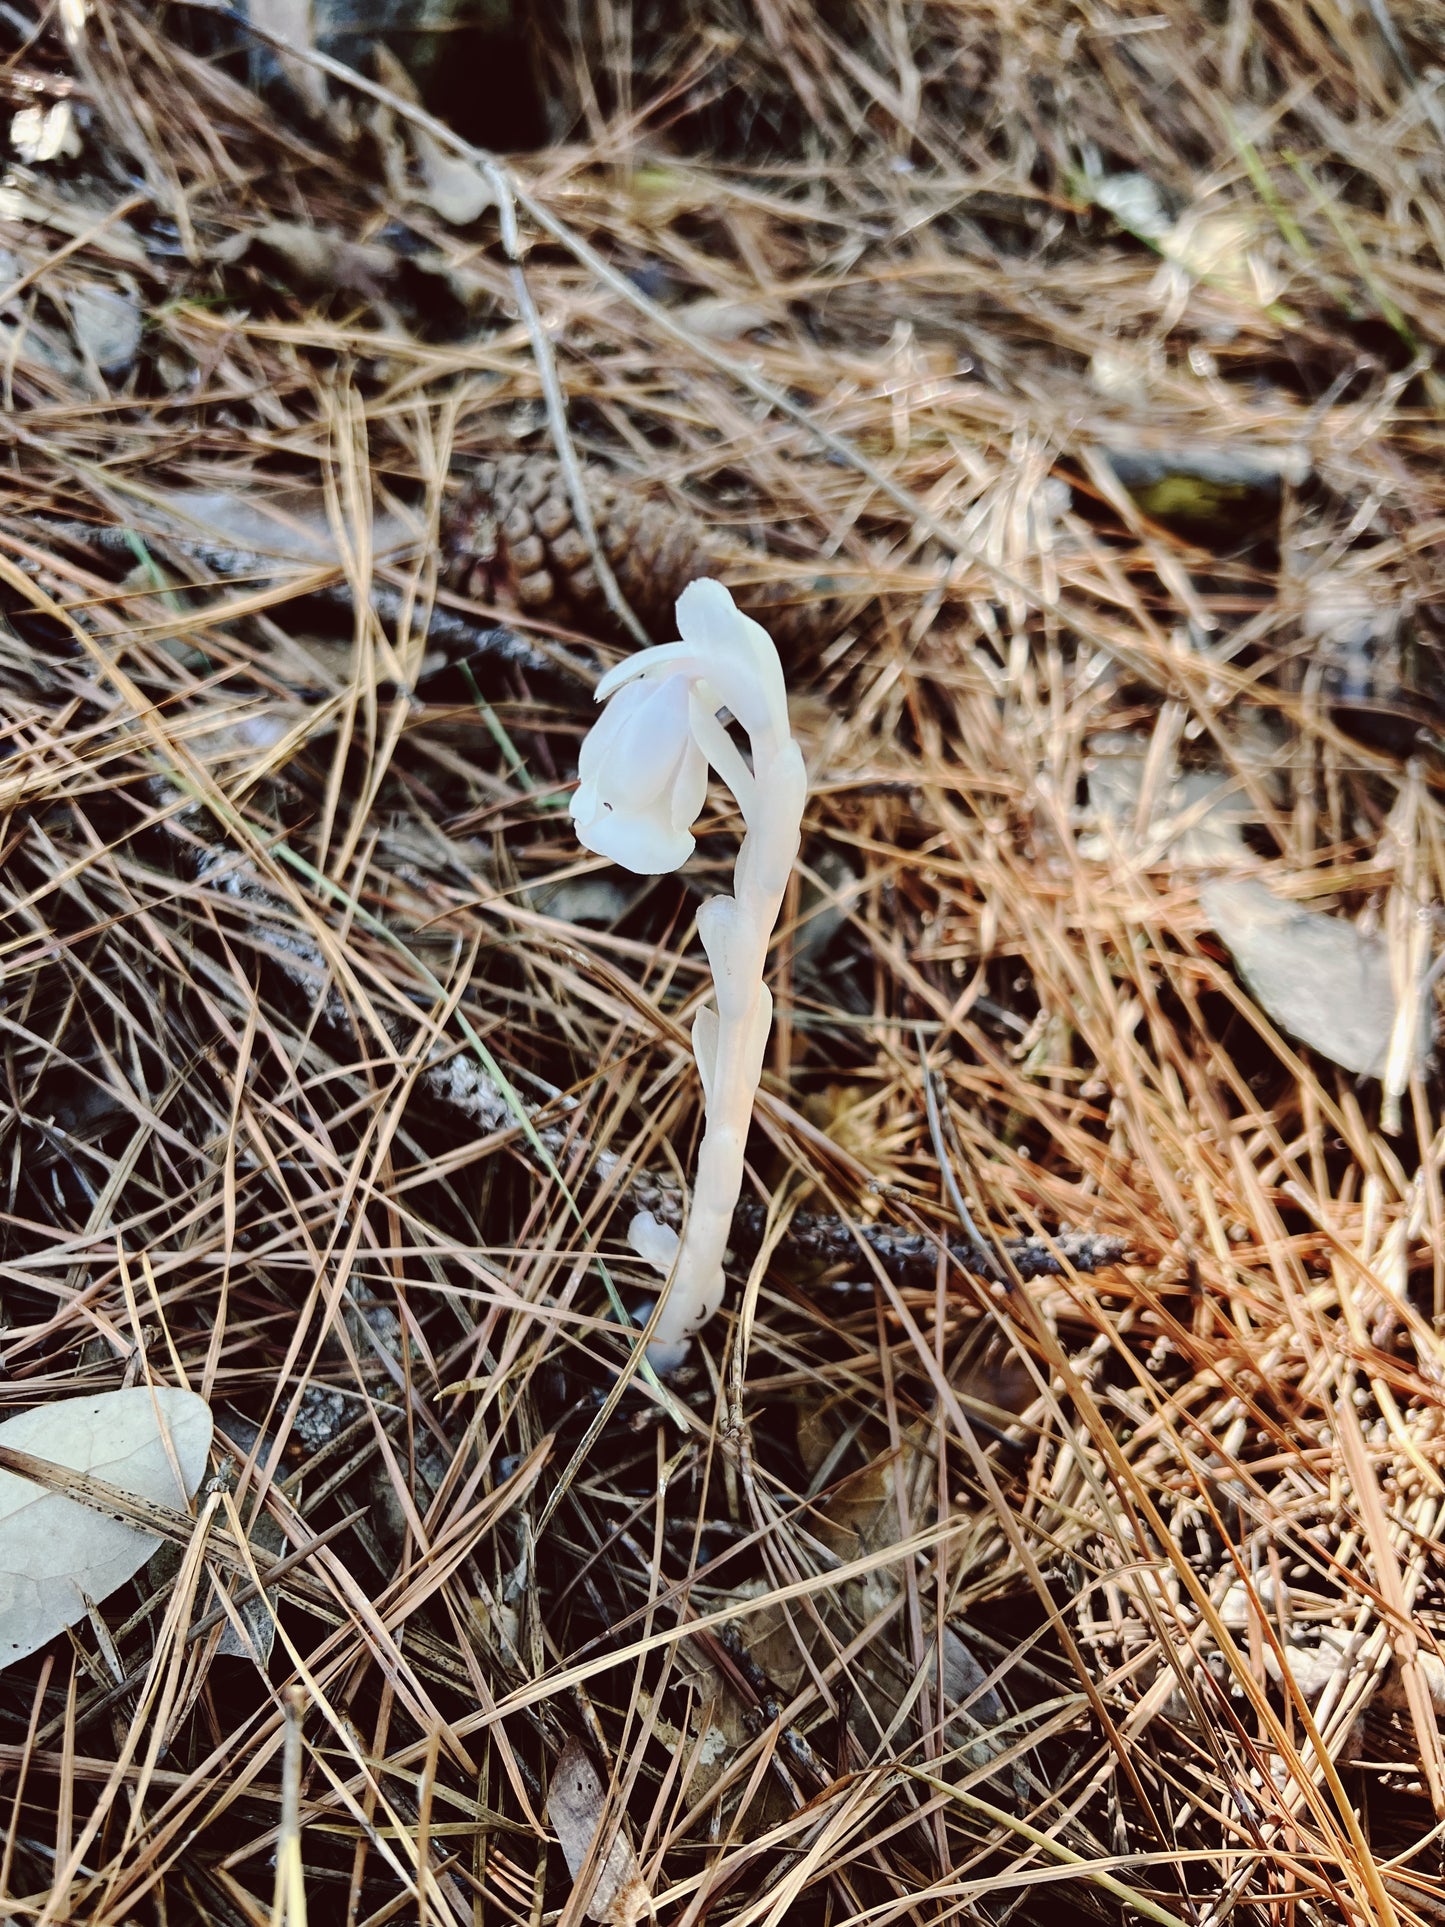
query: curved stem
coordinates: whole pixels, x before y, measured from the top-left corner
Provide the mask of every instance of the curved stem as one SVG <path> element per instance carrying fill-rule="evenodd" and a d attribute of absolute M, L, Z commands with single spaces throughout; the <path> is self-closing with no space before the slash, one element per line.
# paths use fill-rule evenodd
<path fill-rule="evenodd" d="M 770 730 L 753 738 L 753 782 L 747 834 L 735 870 L 736 897 L 718 900 L 711 919 L 699 919 L 715 978 L 716 1026 L 705 1024 L 694 1034 L 707 1096 L 706 1120 L 689 1217 L 668 1292 L 654 1334 L 654 1350 L 670 1361 L 679 1358 L 690 1336 L 715 1313 L 725 1289 L 724 1263 L 734 1210 L 741 1190 L 747 1138 L 771 1022 L 772 1000 L 764 979 L 768 949 L 799 843 L 806 781 L 801 755 L 791 737 L 780 743 Z"/>

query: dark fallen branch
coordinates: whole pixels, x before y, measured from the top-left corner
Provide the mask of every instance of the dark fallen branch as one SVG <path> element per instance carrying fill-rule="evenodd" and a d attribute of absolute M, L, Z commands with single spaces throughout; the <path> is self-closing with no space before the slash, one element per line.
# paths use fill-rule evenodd
<path fill-rule="evenodd" d="M 790 1222 L 785 1242 L 791 1250 L 830 1266 L 861 1263 L 860 1244 L 867 1247 L 896 1281 L 903 1282 L 933 1277 L 942 1239 L 876 1221 L 849 1220 L 832 1214 L 797 1213 Z M 1080 1272 L 1093 1272 L 1122 1262 L 1129 1248 L 1126 1241 L 1116 1236 L 1068 1230 L 1047 1240 L 1035 1237 L 999 1239 L 999 1248 L 1022 1280 L 1063 1275 L 1067 1267 Z M 947 1240 L 948 1256 L 972 1275 L 995 1283 L 1012 1282 L 992 1251 L 969 1240 Z M 734 1220 L 734 1237 L 741 1250 L 755 1249 L 762 1235 L 765 1212 L 756 1201 L 743 1201 Z"/>
<path fill-rule="evenodd" d="M 425 611 L 424 641 L 429 648 L 441 650 L 451 662 L 484 656 L 544 676 L 563 676 L 587 686 L 594 674 L 589 664 L 558 644 L 530 637 L 506 625 L 486 622 L 439 601 Z M 240 546 L 170 533 L 146 538 L 147 544 L 172 553 L 224 582 L 282 586 L 299 567 L 327 562 L 326 556 L 280 557 Z M 52 534 L 70 542 L 135 562 L 138 537 L 124 527 L 72 521 L 45 525 Z M 393 639 L 404 621 L 415 624 L 421 612 L 416 596 L 383 579 L 372 578 L 368 603 Z M 294 578 L 294 597 L 354 615 L 355 599 L 350 584 L 342 580 L 319 584 L 302 576 Z"/>

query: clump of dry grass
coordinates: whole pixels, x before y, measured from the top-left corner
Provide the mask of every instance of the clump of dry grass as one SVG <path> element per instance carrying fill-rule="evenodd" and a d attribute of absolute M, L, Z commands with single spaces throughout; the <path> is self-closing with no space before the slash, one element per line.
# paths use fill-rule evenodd
<path fill-rule="evenodd" d="M 273 1645 L 267 1663 L 223 1653 L 213 1594 L 168 1620 L 175 1561 L 0 1684 L 9 1827 L 0 1891 L 17 1918 L 218 1922 L 579 1919 L 545 1803 L 565 1743 L 588 1750 L 658 1909 L 674 1920 L 1434 1920 L 1440 1908 L 1442 1219 L 1439 1079 L 1422 1069 L 1386 1131 L 1378 1089 L 1294 1048 L 1239 988 L 1198 902 L 1219 867 L 1393 929 L 1441 901 L 1438 723 L 1440 160 L 1430 27 L 1366 8 L 1135 9 L 712 5 L 688 15 L 615 3 L 540 23 L 558 141 L 491 182 L 521 201 L 456 230 L 421 203 L 416 118 L 392 87 L 348 92 L 331 123 L 289 133 L 215 58 L 176 50 L 183 23 L 104 5 L 69 48 L 48 19 L 5 69 L 12 98 L 76 101 L 91 118 L 80 161 L 16 171 L 3 203 L 8 460 L 0 488 L 5 926 L 4 1359 L 9 1408 L 155 1376 L 214 1402 L 229 1535 L 190 1545 Z M 618 1310 L 644 1285 L 621 1241 L 628 1192 L 676 1193 L 700 1118 L 684 1030 L 705 978 L 690 921 L 731 858 L 720 812 L 687 879 L 620 880 L 579 853 L 561 808 L 615 619 L 474 604 L 441 580 L 450 504 L 478 461 L 560 459 L 551 378 L 567 405 L 562 456 L 704 529 L 731 569 L 793 610 L 791 682 L 815 788 L 773 988 L 779 1014 L 730 1304 L 674 1387 L 645 1383 Z M 1234 781 L 1247 835 L 1186 866 L 1151 809 L 1181 761 Z M 1091 821 L 1084 803 L 1104 738 L 1137 735 L 1146 768 L 1133 821 Z M 87 355 L 74 297 L 100 287 L 145 315 L 139 351 L 109 371 Z"/>

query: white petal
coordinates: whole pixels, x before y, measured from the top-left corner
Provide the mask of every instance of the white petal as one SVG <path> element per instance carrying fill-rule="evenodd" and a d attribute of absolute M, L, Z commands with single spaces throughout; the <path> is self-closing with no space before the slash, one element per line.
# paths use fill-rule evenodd
<path fill-rule="evenodd" d="M 579 774 L 584 783 L 597 780 L 612 760 L 618 740 L 638 707 L 646 701 L 648 692 L 642 685 L 622 689 L 596 720 L 583 741 L 579 753 Z"/>
<path fill-rule="evenodd" d="M 675 1340 L 655 1340 L 648 1346 L 648 1362 L 660 1377 L 666 1377 L 680 1370 L 685 1363 L 691 1348 L 691 1338 L 685 1337 Z M 64 0 L 64 4 L 72 4 L 74 0 Z"/>
<path fill-rule="evenodd" d="M 619 689 L 583 743 L 578 762 L 581 781 L 569 808 L 582 845 L 639 874 L 660 874 L 678 868 L 696 847 L 689 832 L 706 792 L 706 762 L 692 738 L 688 680 L 678 675 L 632 683 Z"/>
<path fill-rule="evenodd" d="M 585 820 L 574 818 L 578 840 L 588 849 L 639 875 L 660 875 L 677 869 L 691 856 L 696 844 L 690 833 L 674 831 L 667 820 L 654 814 L 627 815 L 608 810 L 605 804 Z"/>
<path fill-rule="evenodd" d="M 662 668 L 696 653 L 689 644 L 679 641 L 645 649 L 619 662 L 599 680 L 594 693 L 594 701 L 603 702 L 635 678 L 655 676 Z"/>
<path fill-rule="evenodd" d="M 629 685 L 614 698 L 612 708 L 625 702 L 629 705 L 622 725 L 609 741 L 606 766 L 597 779 L 603 795 L 616 811 L 631 813 L 652 808 L 674 789 L 679 772 L 690 756 L 699 761 L 692 739 L 688 685 L 684 677 L 674 676 L 662 681 Z M 681 827 L 687 827 L 698 812 L 694 810 Z"/>
<path fill-rule="evenodd" d="M 726 655 L 735 648 L 737 625 L 741 618 L 731 593 L 723 584 L 711 578 L 699 578 L 687 585 L 679 596 L 676 607 L 679 632 L 686 644 L 699 654 Z"/>
<path fill-rule="evenodd" d="M 706 798 L 708 775 L 707 759 L 694 740 L 689 736 L 687 748 L 674 777 L 670 800 L 670 820 L 674 830 L 688 830 L 700 813 Z"/>
<path fill-rule="evenodd" d="M 570 814 L 581 838 L 584 830 L 593 823 L 602 811 L 602 806 L 595 782 L 583 782 L 573 794 L 569 806 Z"/>

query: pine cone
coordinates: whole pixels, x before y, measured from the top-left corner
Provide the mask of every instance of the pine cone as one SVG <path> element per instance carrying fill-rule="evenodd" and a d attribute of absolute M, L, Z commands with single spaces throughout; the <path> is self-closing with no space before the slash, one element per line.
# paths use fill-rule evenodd
<path fill-rule="evenodd" d="M 617 627 L 600 588 L 585 539 L 576 525 L 559 463 L 538 455 L 508 455 L 479 465 L 444 522 L 443 541 L 450 585 L 479 601 L 510 600 L 520 611 L 548 616 L 583 630 L 613 634 Z M 583 472 L 599 543 L 623 594 L 649 634 L 665 639 L 675 634 L 673 607 L 684 586 L 701 575 L 729 576 L 729 564 L 750 558 L 717 540 L 697 517 L 618 482 L 594 465 Z M 797 601 L 794 584 L 737 585 L 738 604 L 768 626 L 778 645 L 787 651 L 828 625 L 820 620 L 823 604 Z"/>

